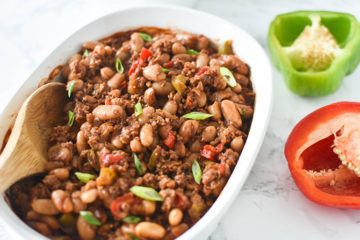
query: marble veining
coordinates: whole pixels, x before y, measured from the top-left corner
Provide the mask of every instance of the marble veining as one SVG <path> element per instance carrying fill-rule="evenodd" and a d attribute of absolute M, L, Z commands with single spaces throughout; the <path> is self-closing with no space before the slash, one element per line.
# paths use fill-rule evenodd
<path fill-rule="evenodd" d="M 360 231 L 360 211 L 352 210 L 332 209 L 316 205 L 305 198 L 299 191 L 291 178 L 283 152 L 287 137 L 294 125 L 305 115 L 322 106 L 339 101 L 360 101 L 358 90 L 360 86 L 360 67 L 351 75 L 345 78 L 340 90 L 329 96 L 314 98 L 305 98 L 294 95 L 286 87 L 279 72 L 274 69 L 274 107 L 268 130 L 254 166 L 241 192 L 208 240 L 267 239 L 307 239 L 330 240 L 358 239 Z M 90 21 L 109 13 L 128 6 L 160 3 L 181 5 L 215 14 L 234 23 L 250 33 L 266 50 L 266 39 L 268 27 L 272 19 L 279 13 L 304 9 L 342 11 L 352 13 L 360 20 L 360 2 L 356 0 L 305 0 L 299 1 L 277 0 L 172 0 L 110 0 L 106 1 L 92 0 L 59 0 L 55 1 L 43 0 L 15 0 L 2 2 L 0 10 L 0 64 L 2 72 L 0 94 L 0 112 L 23 82 L 44 58 L 69 35 Z M 10 239 L 5 230 L 0 223 L 0 240 Z"/>

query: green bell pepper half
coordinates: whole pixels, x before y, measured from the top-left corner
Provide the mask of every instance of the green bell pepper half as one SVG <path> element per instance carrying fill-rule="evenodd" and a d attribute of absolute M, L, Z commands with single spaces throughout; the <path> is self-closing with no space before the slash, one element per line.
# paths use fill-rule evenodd
<path fill-rule="evenodd" d="M 276 67 L 282 72 L 285 82 L 290 90 L 299 95 L 314 96 L 326 95 L 332 93 L 338 89 L 341 84 L 343 77 L 353 72 L 359 63 L 360 59 L 360 25 L 356 18 L 352 15 L 345 13 L 321 11 L 297 11 L 279 15 L 273 20 L 270 26 L 268 34 L 268 46 L 271 58 Z M 292 46 L 304 30 L 306 26 L 312 26 L 314 16 L 320 17 L 320 24 L 326 27 L 336 41 L 341 53 L 333 58 L 326 69 L 321 70 L 307 69 L 299 69 L 290 58 L 289 53 L 286 49 Z"/>

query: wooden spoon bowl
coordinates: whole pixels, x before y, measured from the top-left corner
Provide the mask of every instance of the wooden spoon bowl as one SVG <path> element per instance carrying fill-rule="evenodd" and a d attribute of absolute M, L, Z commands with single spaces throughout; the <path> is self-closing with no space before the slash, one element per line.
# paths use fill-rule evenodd
<path fill-rule="evenodd" d="M 33 174 L 43 172 L 47 161 L 47 152 L 49 139 L 49 135 L 55 125 L 63 123 L 64 119 L 64 114 L 63 110 L 66 102 L 66 86 L 62 83 L 54 82 L 42 86 L 32 93 L 26 100 L 18 113 L 12 132 L 6 145 L 0 157 L 0 193 L 2 193 L 14 183 L 23 178 Z"/>

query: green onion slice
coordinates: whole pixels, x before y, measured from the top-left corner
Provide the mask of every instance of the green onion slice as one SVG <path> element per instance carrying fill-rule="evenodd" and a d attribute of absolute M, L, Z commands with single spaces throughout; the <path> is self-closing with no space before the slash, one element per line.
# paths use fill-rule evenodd
<path fill-rule="evenodd" d="M 135 186 L 131 188 L 130 187 L 130 191 L 138 197 L 148 200 L 153 201 L 163 201 L 163 199 L 155 189 L 149 187 L 139 186 Z"/>
<path fill-rule="evenodd" d="M 134 108 L 135 110 L 135 116 L 137 117 L 142 114 L 143 111 L 141 103 L 138 102 L 135 106 Z"/>
<path fill-rule="evenodd" d="M 68 126 L 70 126 L 70 128 L 73 124 L 75 119 L 75 115 L 74 112 L 73 112 L 69 110 L 68 113 Z"/>
<path fill-rule="evenodd" d="M 143 174 L 143 169 L 140 161 L 136 153 L 134 153 L 134 160 L 135 166 L 140 176 L 141 175 Z"/>
<path fill-rule="evenodd" d="M 161 71 L 165 73 L 168 73 L 170 70 L 166 68 L 161 67 Z"/>
<path fill-rule="evenodd" d="M 122 73 L 124 72 L 124 68 L 123 66 L 120 58 L 116 58 L 115 66 L 116 70 L 118 73 Z"/>
<path fill-rule="evenodd" d="M 232 73 L 228 68 L 224 67 L 220 67 L 220 73 L 226 81 L 229 86 L 231 87 L 235 87 L 237 83 Z"/>
<path fill-rule="evenodd" d="M 128 216 L 122 219 L 122 221 L 126 223 L 139 223 L 137 222 L 141 221 L 141 217 L 135 216 Z"/>
<path fill-rule="evenodd" d="M 87 59 L 89 56 L 89 54 L 88 49 L 85 49 L 83 53 L 83 54 Z"/>
<path fill-rule="evenodd" d="M 153 36 L 149 36 L 151 35 L 145 33 L 139 32 L 140 37 L 146 42 L 149 42 L 153 40 L 152 37 Z"/>
<path fill-rule="evenodd" d="M 194 55 L 198 55 L 201 54 L 197 51 L 193 49 L 190 49 L 186 50 L 187 55 L 188 54 Z"/>
<path fill-rule="evenodd" d="M 101 222 L 89 211 L 80 211 L 81 218 L 82 216 L 83 218 L 88 224 L 97 226 L 101 226 Z"/>
<path fill-rule="evenodd" d="M 86 183 L 95 178 L 96 177 L 92 174 L 79 172 L 75 172 L 76 177 L 81 181 L 81 182 Z"/>
<path fill-rule="evenodd" d="M 140 239 L 133 234 L 129 233 L 128 232 L 128 236 L 133 240 L 138 240 Z"/>
<path fill-rule="evenodd" d="M 203 120 L 213 116 L 214 115 L 206 113 L 200 112 L 192 112 L 188 113 L 182 116 L 184 118 L 196 120 Z"/>
<path fill-rule="evenodd" d="M 198 162 L 196 161 L 198 160 L 194 160 L 193 164 L 192 165 L 192 171 L 194 179 L 197 184 L 200 184 L 202 176 L 202 171 Z"/>
<path fill-rule="evenodd" d="M 245 113 L 246 111 L 244 107 L 242 110 L 241 116 L 244 118 L 245 117 Z"/>
<path fill-rule="evenodd" d="M 77 81 L 73 80 L 70 85 L 70 86 L 68 90 L 68 96 L 70 99 L 74 86 L 75 86 L 75 82 Z"/>

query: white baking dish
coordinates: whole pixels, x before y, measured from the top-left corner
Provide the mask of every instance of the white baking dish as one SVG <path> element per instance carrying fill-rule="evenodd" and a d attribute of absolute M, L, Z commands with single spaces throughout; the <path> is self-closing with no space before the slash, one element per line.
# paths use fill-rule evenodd
<path fill-rule="evenodd" d="M 217 17 L 206 13 L 180 7 L 168 6 L 144 6 L 119 11 L 103 17 L 87 25 L 76 32 L 67 39 L 59 46 L 40 64 L 10 101 L 0 117 L 0 142 L 1 142 L 9 126 L 13 121 L 16 113 L 28 94 L 34 90 L 42 78 L 47 76 L 54 67 L 65 62 L 70 57 L 80 49 L 83 42 L 100 39 L 116 32 L 143 26 L 154 26 L 164 28 L 175 28 L 198 34 L 202 34 L 213 39 L 232 39 L 235 52 L 242 59 L 251 66 L 251 78 L 256 95 L 256 106 L 250 133 L 238 163 L 233 172 L 231 177 L 217 200 L 204 216 L 190 229 L 179 238 L 179 240 L 200 239 L 206 239 L 215 228 L 221 218 L 231 205 L 240 191 L 256 158 L 259 149 L 263 141 L 271 111 L 272 99 L 272 75 L 270 63 L 264 51 L 257 41 L 244 31 L 235 25 Z M 32 229 L 16 216 L 1 197 L 0 202 L 0 217 L 11 239 L 47 239 Z"/>

